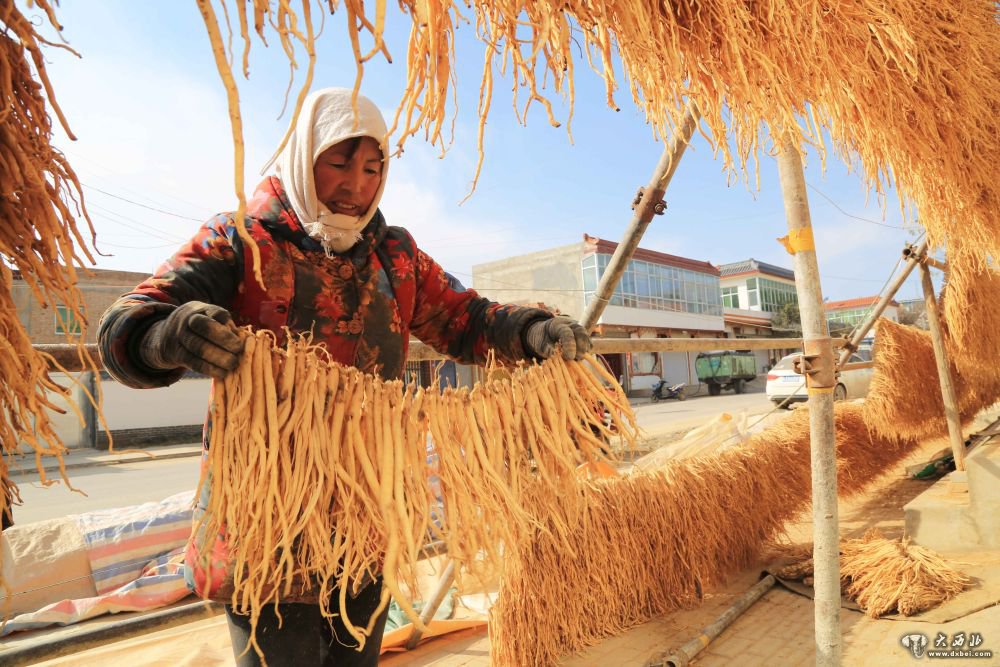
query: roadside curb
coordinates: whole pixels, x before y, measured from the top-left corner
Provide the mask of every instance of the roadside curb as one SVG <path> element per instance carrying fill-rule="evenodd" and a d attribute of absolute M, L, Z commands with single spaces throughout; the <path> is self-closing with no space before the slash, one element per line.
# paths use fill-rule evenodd
<path fill-rule="evenodd" d="M 81 456 L 74 451 L 69 452 L 64 459 L 62 468 L 67 470 L 132 463 L 159 461 L 196 456 L 202 455 L 201 445 L 192 445 L 170 448 L 173 450 L 160 452 L 152 451 L 131 451 L 118 453 L 114 452 L 103 454 L 85 454 Z M 46 473 L 59 472 L 61 468 L 59 464 L 50 459 L 46 459 L 41 469 Z M 29 465 L 19 470 L 11 470 L 12 477 L 37 473 L 37 469 Z"/>
<path fill-rule="evenodd" d="M 0 663 L 13 666 L 34 664 L 40 661 L 68 656 L 98 646 L 139 636 L 149 632 L 185 623 L 212 618 L 225 612 L 221 604 L 205 601 L 199 601 L 170 608 L 142 613 L 96 627 L 79 626 L 76 630 L 53 640 L 42 636 L 10 649 L 0 649 Z"/>

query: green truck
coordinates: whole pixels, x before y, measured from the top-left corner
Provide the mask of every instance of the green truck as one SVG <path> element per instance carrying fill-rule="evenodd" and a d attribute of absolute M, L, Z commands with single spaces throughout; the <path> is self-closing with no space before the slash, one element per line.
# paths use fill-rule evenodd
<path fill-rule="evenodd" d="M 753 352 L 747 351 L 716 351 L 699 353 L 696 359 L 695 368 L 699 381 L 708 385 L 709 394 L 713 396 L 720 395 L 723 389 L 732 389 L 735 393 L 740 394 L 744 392 L 746 382 L 753 380 L 756 376 L 756 358 Z"/>

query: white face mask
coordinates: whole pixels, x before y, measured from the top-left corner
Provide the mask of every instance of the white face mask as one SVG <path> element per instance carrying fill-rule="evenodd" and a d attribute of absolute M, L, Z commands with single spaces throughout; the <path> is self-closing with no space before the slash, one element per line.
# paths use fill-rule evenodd
<path fill-rule="evenodd" d="M 335 215 L 329 212 L 323 206 L 324 210 L 320 215 L 320 219 L 314 222 L 303 224 L 303 228 L 308 235 L 321 243 L 328 256 L 332 253 L 343 253 L 355 245 L 362 237 L 359 229 L 354 231 L 342 229 L 331 224 L 329 218 Z"/>
<path fill-rule="evenodd" d="M 352 101 L 352 90 L 344 88 L 329 88 L 316 91 L 307 96 L 285 148 L 272 162 L 277 162 L 277 171 L 293 209 L 306 233 L 322 243 L 327 251 L 341 253 L 353 246 L 361 237 L 360 233 L 375 214 L 385 186 L 389 163 L 388 159 L 383 160 L 381 180 L 378 190 L 368 210 L 356 217 L 332 212 L 316 197 L 313 169 L 314 162 L 326 149 L 346 139 L 365 136 L 373 138 L 380 143 L 383 155 L 388 155 L 386 140 L 387 128 L 379 108 L 368 98 L 358 95 L 356 115 Z"/>

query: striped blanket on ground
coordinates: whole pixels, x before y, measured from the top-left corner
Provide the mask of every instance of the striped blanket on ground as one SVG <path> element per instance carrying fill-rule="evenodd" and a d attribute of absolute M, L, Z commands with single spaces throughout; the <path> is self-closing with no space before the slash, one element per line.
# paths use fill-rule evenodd
<path fill-rule="evenodd" d="M 89 598 L 59 600 L 32 612 L 19 614 L 0 628 L 0 635 L 52 625 L 68 625 L 104 614 L 128 611 L 143 611 L 165 606 L 183 598 L 189 594 L 183 578 L 183 550 L 191 531 L 193 491 L 185 491 L 159 502 L 81 514 L 74 517 L 85 542 L 93 580 L 97 595 Z"/>

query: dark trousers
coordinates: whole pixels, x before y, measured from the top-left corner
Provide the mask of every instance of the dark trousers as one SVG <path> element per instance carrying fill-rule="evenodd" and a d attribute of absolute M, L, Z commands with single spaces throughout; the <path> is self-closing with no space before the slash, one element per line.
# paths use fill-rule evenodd
<path fill-rule="evenodd" d="M 291 603 L 277 604 L 282 620 L 281 627 L 273 604 L 268 604 L 262 611 L 256 627 L 256 640 L 269 667 L 303 667 L 320 666 L 343 667 L 375 667 L 378 662 L 383 633 L 388 613 L 388 606 L 382 612 L 362 651 L 356 651 L 357 643 L 346 630 L 339 615 L 327 620 L 321 615 L 319 605 Z M 355 626 L 365 627 L 378 605 L 382 589 L 380 580 L 364 588 L 356 598 L 347 600 L 347 614 Z M 250 638 L 250 617 L 235 613 L 230 605 L 225 606 L 234 655 L 239 656 L 247 646 Z M 253 646 L 237 662 L 238 667 L 259 667 L 262 663 Z M 335 591 L 331 608 L 336 610 L 339 591 Z"/>

